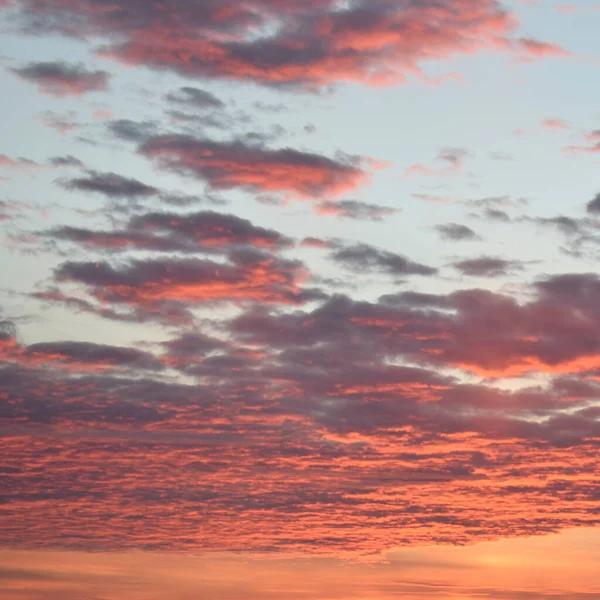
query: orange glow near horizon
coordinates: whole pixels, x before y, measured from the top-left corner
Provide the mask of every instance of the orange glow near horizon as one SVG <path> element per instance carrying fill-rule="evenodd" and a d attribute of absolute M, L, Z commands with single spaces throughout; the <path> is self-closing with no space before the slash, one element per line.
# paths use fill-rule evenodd
<path fill-rule="evenodd" d="M 367 562 L 353 562 L 297 556 L 208 554 L 204 555 L 147 553 L 143 552 L 117 553 L 45 552 L 0 550 L 0 594 L 4 600 L 67 600 L 92 597 L 107 600 L 196 600 L 199 596 L 219 600 L 278 600 L 282 598 L 336 600 L 390 600 L 400 597 L 404 600 L 477 600 L 483 597 L 510 600 L 521 598 L 579 600 L 596 598 L 600 592 L 597 568 L 600 563 L 600 529 L 573 529 L 552 535 L 487 542 L 465 547 L 427 546 L 392 549 Z"/>

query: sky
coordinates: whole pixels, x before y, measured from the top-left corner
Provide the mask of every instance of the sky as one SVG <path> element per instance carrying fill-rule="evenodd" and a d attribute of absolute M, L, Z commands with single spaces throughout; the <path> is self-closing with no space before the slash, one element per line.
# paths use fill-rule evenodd
<path fill-rule="evenodd" d="M 600 598 L 600 463 L 600 106 L 600 4 L 595 0 L 311 0 L 0 0 L 0 597 L 9 600 L 568 600 Z"/>

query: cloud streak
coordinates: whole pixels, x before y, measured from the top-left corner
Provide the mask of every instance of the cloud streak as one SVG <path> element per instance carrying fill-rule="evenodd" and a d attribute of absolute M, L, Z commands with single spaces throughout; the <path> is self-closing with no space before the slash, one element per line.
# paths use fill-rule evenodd
<path fill-rule="evenodd" d="M 92 92 L 99 92 L 108 90 L 110 77 L 107 71 L 99 70 L 92 71 L 80 64 L 73 64 L 62 62 L 34 62 L 20 68 L 12 69 L 13 73 L 22 79 L 36 84 L 40 93 L 61 97 L 70 96 L 79 96 Z"/>

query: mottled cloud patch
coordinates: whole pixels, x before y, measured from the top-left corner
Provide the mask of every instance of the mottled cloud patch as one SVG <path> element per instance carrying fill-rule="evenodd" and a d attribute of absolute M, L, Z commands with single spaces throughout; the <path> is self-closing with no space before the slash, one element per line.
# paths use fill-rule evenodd
<path fill-rule="evenodd" d="M 155 160 L 162 169 L 192 176 L 208 183 L 214 189 L 225 189 L 240 188 L 264 192 L 286 193 L 305 198 L 342 194 L 368 182 L 369 176 L 364 167 L 370 164 L 379 165 L 373 161 L 357 157 L 341 156 L 333 159 L 319 154 L 305 152 L 289 148 L 273 149 L 249 145 L 241 141 L 225 142 L 198 139 L 187 136 L 165 136 L 148 140 L 140 148 L 141 153 Z"/>
<path fill-rule="evenodd" d="M 251 305 L 220 325 L 218 338 L 197 326 L 156 345 L 162 367 L 152 377 L 142 374 L 145 356 L 77 343 L 58 342 L 33 345 L 32 355 L 80 366 L 80 372 L 13 361 L 0 367 L 0 377 L 8 397 L 1 416 L 17 435 L 3 438 L 5 454 L 9 459 L 2 499 L 13 517 L 3 532 L 13 546 L 116 550 L 283 551 L 337 556 L 372 556 L 394 546 L 468 543 L 598 523 L 598 516 L 588 508 L 596 497 L 597 447 L 600 431 L 591 399 L 598 397 L 598 381 L 572 378 L 600 364 L 598 342 L 600 282 L 596 274 L 569 274 L 539 280 L 527 302 L 484 290 L 468 289 L 446 294 L 403 292 L 377 302 L 356 301 L 341 295 L 320 301 L 316 307 Z M 180 264 L 162 278 L 163 270 L 147 263 L 109 269 L 106 264 L 68 263 L 63 269 L 83 283 L 110 293 L 147 295 L 149 280 L 171 290 L 182 282 Z M 448 366 L 486 377 L 515 376 L 532 370 L 559 376 L 521 390 L 499 390 L 488 383 L 466 384 L 446 372 Z M 157 378 L 170 369 L 196 379 L 190 384 Z M 94 368 L 106 361 L 130 366 L 133 373 Z M 373 528 L 373 514 L 392 526 Z M 9 352 L 14 352 L 14 335 L 9 331 Z M 53 433 L 33 437 L 30 431 Z"/>
<path fill-rule="evenodd" d="M 111 199 L 129 197 L 131 198 L 152 196 L 158 193 L 158 189 L 140 182 L 139 180 L 108 172 L 89 171 L 86 176 L 77 178 L 67 179 L 61 182 L 62 186 L 71 191 L 75 191 L 95 193 L 101 194 Z"/>
<path fill-rule="evenodd" d="M 345 219 L 363 220 L 370 221 L 382 221 L 385 217 L 392 216 L 400 212 L 399 209 L 353 200 L 342 200 L 338 201 L 330 201 L 322 202 L 314 207 L 315 213 L 323 215 L 330 215 Z"/>
<path fill-rule="evenodd" d="M 37 84 L 39 92 L 60 97 L 69 96 L 79 96 L 91 92 L 104 91 L 108 89 L 110 75 L 105 71 L 99 70 L 91 71 L 82 65 L 62 62 L 33 62 L 23 67 L 11 70 L 14 74 L 24 80 Z"/>

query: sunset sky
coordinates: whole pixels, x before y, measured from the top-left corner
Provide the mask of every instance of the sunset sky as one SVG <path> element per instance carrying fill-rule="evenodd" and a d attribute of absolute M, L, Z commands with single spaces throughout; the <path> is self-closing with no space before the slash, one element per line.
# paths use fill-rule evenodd
<path fill-rule="evenodd" d="M 599 600 L 600 588 L 600 5 L 598 0 L 206 0 L 0 0 L 0 599 L 17 600 Z"/>

